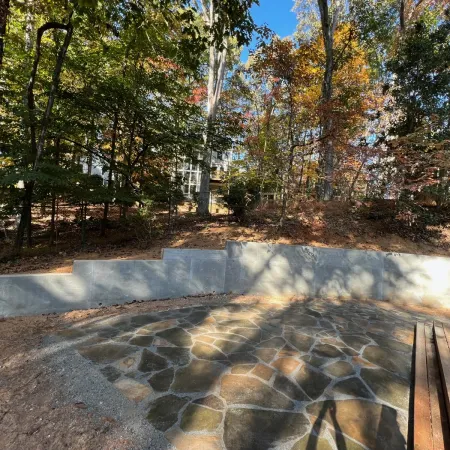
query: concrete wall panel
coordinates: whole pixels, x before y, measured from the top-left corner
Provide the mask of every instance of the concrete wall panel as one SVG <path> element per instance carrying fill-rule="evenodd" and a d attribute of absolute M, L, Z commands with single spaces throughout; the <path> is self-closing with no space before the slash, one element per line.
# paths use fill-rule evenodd
<path fill-rule="evenodd" d="M 32 275 L 20 275 L 0 276 L 0 316 L 10 316 L 69 311 L 73 309 L 85 309 L 89 307 L 88 298 L 88 293 L 85 280 L 70 274 L 34 274 Z"/>
<path fill-rule="evenodd" d="M 381 253 L 377 252 L 354 250 L 323 248 L 317 249 L 317 261 L 315 269 L 315 276 L 316 296 L 323 298 L 333 298 L 382 299 L 382 271 L 383 258 Z"/>
<path fill-rule="evenodd" d="M 450 259 L 448 258 L 396 253 L 386 253 L 384 258 L 383 277 L 383 298 L 388 301 L 396 301 L 404 303 L 411 303 L 450 308 Z"/>
<path fill-rule="evenodd" d="M 257 243 L 234 242 L 229 241 L 224 250 L 164 249 L 162 260 L 140 261 L 127 260 L 99 261 L 75 261 L 72 274 L 0 275 L 0 316 L 9 316 L 57 312 L 124 303 L 131 301 L 171 298 L 201 294 L 230 292 L 269 295 L 293 295 L 326 298 L 372 299 L 450 308 L 450 258 L 433 257 L 417 255 Z"/>

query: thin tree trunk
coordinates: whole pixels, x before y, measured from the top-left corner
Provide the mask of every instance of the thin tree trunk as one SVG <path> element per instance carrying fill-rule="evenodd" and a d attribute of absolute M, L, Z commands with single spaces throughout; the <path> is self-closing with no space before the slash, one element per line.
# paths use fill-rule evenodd
<path fill-rule="evenodd" d="M 400 0 L 400 9 L 399 13 L 400 19 L 400 31 L 403 32 L 405 28 L 405 0 Z"/>
<path fill-rule="evenodd" d="M 14 248 L 16 252 L 20 252 L 23 246 L 24 236 L 25 231 L 27 227 L 30 222 L 31 212 L 32 199 L 34 187 L 34 181 L 25 183 L 24 194 L 22 198 L 22 203 L 21 214 L 19 224 L 17 229 L 15 242 L 14 244 Z"/>
<path fill-rule="evenodd" d="M 87 202 L 82 202 L 81 205 L 81 211 L 80 209 L 81 215 L 81 247 L 84 249 L 86 245 L 86 227 L 87 207 Z"/>
<path fill-rule="evenodd" d="M 87 173 L 89 176 L 92 175 L 93 157 L 92 151 L 88 153 L 87 164 Z M 85 147 L 88 148 L 89 146 L 89 139 L 87 134 L 86 133 L 85 140 Z"/>
<path fill-rule="evenodd" d="M 329 110 L 333 92 L 332 79 L 333 81 L 334 59 L 333 51 L 334 39 L 334 32 L 337 25 L 338 10 L 339 6 L 336 1 L 335 8 L 331 16 L 328 6 L 328 0 L 318 0 L 318 4 L 321 18 L 322 34 L 324 42 L 326 61 L 324 76 L 322 87 L 322 102 L 328 110 L 323 118 L 322 135 L 325 139 L 323 144 L 324 148 L 322 167 L 323 167 L 323 177 L 321 193 L 322 200 L 328 201 L 332 199 L 333 193 L 333 189 L 332 185 L 334 172 L 334 148 L 332 134 L 333 123 Z"/>
<path fill-rule="evenodd" d="M 52 246 L 55 244 L 55 231 L 56 227 L 55 223 L 56 213 L 56 197 L 55 192 L 52 192 L 51 207 L 51 215 L 50 232 L 49 245 Z"/>
<path fill-rule="evenodd" d="M 33 160 L 33 170 L 36 171 L 43 151 L 51 114 L 59 83 L 62 68 L 73 33 L 73 28 L 69 17 L 69 21 L 67 25 L 54 22 L 47 23 L 39 28 L 36 43 L 36 52 L 31 75 L 27 90 L 28 106 L 30 117 L 31 153 L 31 160 Z M 58 54 L 49 94 L 47 105 L 41 125 L 41 130 L 38 142 L 37 139 L 34 94 L 34 87 L 41 54 L 41 42 L 43 34 L 49 29 L 61 29 L 66 31 L 64 42 Z M 31 244 L 31 212 L 32 200 L 35 184 L 35 180 L 25 184 L 25 190 L 22 202 L 22 210 L 20 222 L 17 231 L 14 248 L 16 252 L 20 252 L 23 245 L 23 238 L 25 229 L 28 228 L 27 241 Z"/>
<path fill-rule="evenodd" d="M 32 247 L 32 204 L 30 204 L 29 213 L 27 219 L 27 224 L 26 228 L 27 232 L 27 247 L 30 248 Z"/>
<path fill-rule="evenodd" d="M 35 162 L 35 169 L 37 168 L 41 155 L 43 151 L 51 114 L 59 84 L 60 76 L 62 68 L 73 33 L 73 27 L 70 21 L 66 28 L 66 34 L 65 39 L 58 56 L 53 77 L 46 109 L 42 122 L 40 136 L 37 145 L 37 152 Z"/>
<path fill-rule="evenodd" d="M 304 159 L 304 155 L 302 155 L 302 159 L 301 166 L 300 174 L 298 188 L 298 192 L 301 196 L 302 193 L 303 183 L 304 167 L 305 163 Z"/>
<path fill-rule="evenodd" d="M 352 198 L 353 194 L 355 185 L 368 158 L 368 156 L 365 156 L 358 169 L 353 180 L 349 189 L 348 200 L 349 202 Z"/>
<path fill-rule="evenodd" d="M 0 3 L 0 67 L 2 66 L 3 62 L 4 50 L 5 46 L 4 41 L 5 37 L 8 18 L 10 11 L 10 0 L 2 0 Z"/>
<path fill-rule="evenodd" d="M 282 209 L 279 224 L 280 227 L 283 227 L 285 222 L 286 217 L 288 196 L 289 191 L 289 187 L 291 180 L 291 174 L 293 166 L 295 146 L 293 142 L 293 132 L 292 128 L 293 124 L 293 103 L 292 92 L 290 95 L 290 108 L 288 126 L 288 138 L 289 154 L 288 165 L 287 169 L 286 178 L 283 182 L 282 189 Z"/>
<path fill-rule="evenodd" d="M 265 180 L 264 159 L 267 150 L 268 136 L 269 138 L 271 120 L 272 114 L 274 107 L 272 98 L 271 97 L 269 106 L 266 113 L 267 115 L 264 144 L 263 150 L 263 154 L 260 160 L 260 171 L 262 175 L 261 177 L 260 190 L 261 194 L 263 192 Z"/>
<path fill-rule="evenodd" d="M 301 168 L 299 180 L 298 189 L 298 193 L 301 194 L 302 192 L 303 178 L 305 162 L 305 156 L 304 152 L 302 152 L 301 163 Z M 303 147 L 307 146 L 306 145 L 306 139 L 307 133 L 305 130 L 304 134 L 303 143 Z"/>
<path fill-rule="evenodd" d="M 109 195 L 111 195 L 113 186 L 113 175 L 115 156 L 116 145 L 117 139 L 118 117 L 118 110 L 114 114 L 113 131 L 111 147 L 110 158 L 110 164 L 108 178 L 108 187 Z M 108 221 L 109 205 L 109 200 L 104 205 L 104 209 L 103 216 L 101 224 L 101 236 L 106 236 L 106 230 Z"/>
<path fill-rule="evenodd" d="M 56 219 L 55 221 L 56 213 L 56 194 L 54 190 L 52 190 L 51 216 L 50 230 L 50 234 L 49 245 L 52 246 L 54 245 L 56 237 L 55 235 L 56 225 Z M 60 142 L 60 138 L 58 137 L 55 144 L 56 149 L 55 156 L 55 165 L 58 166 L 59 164 Z"/>
<path fill-rule="evenodd" d="M 27 0 L 26 5 L 27 10 L 26 14 L 25 37 L 25 49 L 26 53 L 30 53 L 32 49 L 32 37 L 34 26 L 33 4 L 33 0 Z"/>

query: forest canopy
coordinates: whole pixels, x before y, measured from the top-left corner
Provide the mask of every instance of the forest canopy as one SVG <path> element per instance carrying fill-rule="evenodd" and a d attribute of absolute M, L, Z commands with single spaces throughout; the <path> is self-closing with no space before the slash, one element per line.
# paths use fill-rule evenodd
<path fill-rule="evenodd" d="M 106 235 L 111 205 L 119 205 L 123 219 L 135 207 L 144 216 L 159 207 L 171 211 L 185 199 L 181 188 L 186 181 L 177 169 L 187 162 L 200 166 L 201 178 L 193 200 L 200 215 L 209 215 L 214 154 L 234 153 L 230 169 L 221 174 L 221 200 L 239 216 L 269 196 L 275 200 L 281 228 L 293 206 L 306 200 L 331 201 L 395 200 L 395 217 L 407 215 L 409 222 L 445 221 L 449 204 L 450 98 L 450 2 L 444 0 L 299 0 L 293 2 L 298 20 L 297 32 L 283 40 L 267 28 L 256 26 L 251 12 L 257 0 L 110 0 L 5 0 L 0 8 L 0 220 L 16 219 L 15 236 L 11 251 L 19 253 L 25 243 L 32 246 L 34 210 L 44 205 L 50 208 L 49 245 L 54 245 L 58 205 L 64 203 L 79 207 L 82 222 L 91 206 L 103 209 L 99 233 Z M 255 36 L 258 43 L 246 62 L 241 60 L 241 51 Z M 428 206 L 439 207 L 439 217 L 429 214 Z"/>

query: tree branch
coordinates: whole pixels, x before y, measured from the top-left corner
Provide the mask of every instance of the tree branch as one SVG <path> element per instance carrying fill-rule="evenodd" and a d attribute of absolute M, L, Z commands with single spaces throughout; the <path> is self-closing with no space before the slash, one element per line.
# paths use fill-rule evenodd
<path fill-rule="evenodd" d="M 44 148 L 45 140 L 52 110 L 58 87 L 63 64 L 73 33 L 73 28 L 69 18 L 69 23 L 65 26 L 66 31 L 66 35 L 62 46 L 59 52 L 54 72 L 46 109 L 42 122 L 40 138 L 37 144 L 35 161 L 34 166 L 37 167 L 39 160 Z"/>
<path fill-rule="evenodd" d="M 37 32 L 36 45 L 36 51 L 31 74 L 30 77 L 27 88 L 27 101 L 29 113 L 30 123 L 31 146 L 32 154 L 35 159 L 34 164 L 40 155 L 38 153 L 38 144 L 36 140 L 36 124 L 35 111 L 34 88 L 41 55 L 41 46 L 42 38 L 45 32 L 51 29 L 69 30 L 72 26 L 70 23 L 66 24 L 55 22 L 48 22 L 40 27 Z M 56 68 L 55 73 L 56 75 Z"/>

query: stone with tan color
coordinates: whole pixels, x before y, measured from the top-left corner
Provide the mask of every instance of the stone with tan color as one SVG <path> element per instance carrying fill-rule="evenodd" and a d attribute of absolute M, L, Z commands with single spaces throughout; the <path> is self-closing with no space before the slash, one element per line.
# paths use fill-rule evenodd
<path fill-rule="evenodd" d="M 226 367 L 218 363 L 202 360 L 193 360 L 188 366 L 178 369 L 175 375 L 175 379 L 171 388 L 176 392 L 206 392 L 213 389 L 213 388 L 217 383 L 220 376 L 226 368 Z"/>
<path fill-rule="evenodd" d="M 246 374 L 252 370 L 255 366 L 254 364 L 239 364 L 232 367 L 231 372 L 233 374 L 242 374 L 240 375 Z"/>
<path fill-rule="evenodd" d="M 404 450 L 406 445 L 404 425 L 399 420 L 397 411 L 392 408 L 373 402 L 365 400 L 342 400 L 340 401 L 329 400 L 315 403 L 307 407 L 307 410 L 315 419 L 320 417 L 333 427 L 339 427 L 340 431 L 345 434 L 371 449 L 388 450 Z"/>
<path fill-rule="evenodd" d="M 182 417 L 180 426 L 182 430 L 186 432 L 203 431 L 211 432 L 216 430 L 222 422 L 222 413 L 202 406 L 197 404 L 190 404 L 185 410 Z"/>
<path fill-rule="evenodd" d="M 309 422 L 305 415 L 298 413 L 283 412 L 257 409 L 250 409 L 232 408 L 227 411 L 225 418 L 224 433 L 224 440 L 226 448 L 232 450 L 254 450 L 271 449 L 275 447 L 277 443 L 281 443 L 293 438 L 304 435 L 307 431 L 309 427 Z"/>
<path fill-rule="evenodd" d="M 175 327 L 177 325 L 177 321 L 175 319 L 171 319 L 169 320 L 156 322 L 145 326 L 137 330 L 137 334 L 142 335 L 146 335 L 150 334 L 167 329 Z"/>
<path fill-rule="evenodd" d="M 269 408 L 292 410 L 294 406 L 293 402 L 286 397 L 262 382 L 255 378 L 245 377 L 233 375 L 225 375 L 222 379 L 220 394 L 226 401 L 229 405 L 236 404 L 243 404 L 252 405 Z"/>
<path fill-rule="evenodd" d="M 265 365 L 261 364 L 257 364 L 255 368 L 253 369 L 251 373 L 256 376 L 264 380 L 269 381 L 275 372 L 273 369 Z"/>
<path fill-rule="evenodd" d="M 300 363 L 294 359 L 292 358 L 279 358 L 274 362 L 270 365 L 286 375 L 289 375 L 296 370 Z"/>
<path fill-rule="evenodd" d="M 166 437 L 173 446 L 178 450 L 223 450 L 221 443 L 221 439 L 217 436 L 205 435 L 201 435 L 185 434 L 180 430 L 174 429 L 166 433 Z"/>
<path fill-rule="evenodd" d="M 140 383 L 134 380 L 126 378 L 127 379 L 122 379 L 115 382 L 114 386 L 119 390 L 129 399 L 137 403 L 141 401 L 147 397 L 153 392 L 151 388 Z"/>
<path fill-rule="evenodd" d="M 263 348 L 265 349 L 259 349 L 254 352 L 255 355 L 263 361 L 267 363 L 269 363 L 274 358 L 277 353 L 278 352 L 274 349 L 269 349 Z"/>
<path fill-rule="evenodd" d="M 345 361 L 339 361 L 325 367 L 324 370 L 326 373 L 332 375 L 336 377 L 345 377 L 350 375 L 355 372 L 354 371 L 353 366 L 349 363 Z"/>
<path fill-rule="evenodd" d="M 198 358 L 212 361 L 217 360 L 227 360 L 227 356 L 219 350 L 211 345 L 207 344 L 199 343 L 195 343 L 192 349 L 192 354 Z"/>

